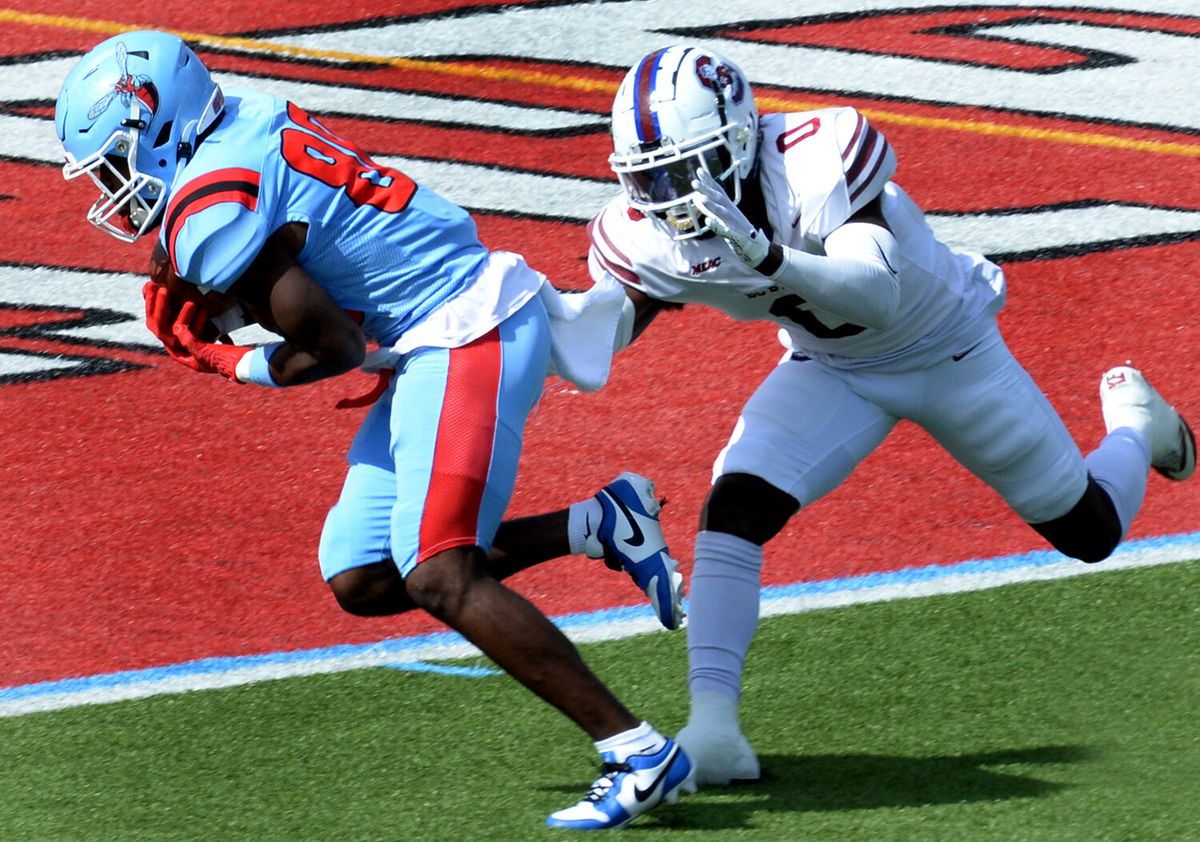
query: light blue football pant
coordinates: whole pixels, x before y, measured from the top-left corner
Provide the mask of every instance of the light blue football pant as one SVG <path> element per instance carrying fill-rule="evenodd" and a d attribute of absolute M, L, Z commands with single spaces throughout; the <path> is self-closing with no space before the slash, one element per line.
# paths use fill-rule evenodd
<path fill-rule="evenodd" d="M 371 407 L 348 452 L 349 468 L 339 500 L 327 516 L 319 547 L 320 568 L 325 580 L 354 567 L 392 559 L 404 577 L 419 563 L 447 549 L 472 545 L 488 551 L 513 493 L 525 423 L 541 395 L 550 353 L 549 327 L 544 307 L 537 296 L 486 335 L 460 348 L 420 348 L 404 356 L 383 396 Z"/>

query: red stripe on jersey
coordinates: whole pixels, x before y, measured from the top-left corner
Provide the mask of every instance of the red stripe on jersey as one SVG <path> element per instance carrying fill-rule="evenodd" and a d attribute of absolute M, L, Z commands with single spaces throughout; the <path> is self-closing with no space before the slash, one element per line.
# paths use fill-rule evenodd
<path fill-rule="evenodd" d="M 418 563 L 450 548 L 477 545 L 479 516 L 493 455 L 502 364 L 502 351 L 499 329 L 495 328 L 487 334 L 462 347 L 448 350 L 449 363 L 429 485 L 421 520 L 417 559 Z"/>
<path fill-rule="evenodd" d="M 847 159 L 855 148 L 858 140 L 866 121 L 861 113 L 857 115 L 857 121 L 856 126 L 851 138 L 842 153 L 843 162 Z"/>
<path fill-rule="evenodd" d="M 213 171 L 188 181 L 170 200 L 164 218 L 163 229 L 169 255 L 173 267 L 177 273 L 179 269 L 175 256 L 175 244 L 180 230 L 189 217 L 219 202 L 233 202 L 254 210 L 257 206 L 261 179 L 260 172 L 243 168 L 227 168 Z"/>
<path fill-rule="evenodd" d="M 166 211 L 168 217 L 181 204 L 194 194 L 212 185 L 223 182 L 244 183 L 253 188 L 248 192 L 253 192 L 256 199 L 261 180 L 261 174 L 257 171 L 244 168 L 224 168 L 207 173 L 190 180 L 171 198 Z"/>
<path fill-rule="evenodd" d="M 623 281 L 641 287 L 640 279 L 637 274 L 624 267 L 618 265 L 607 259 L 599 249 L 594 249 L 597 259 L 606 271 Z"/>
<path fill-rule="evenodd" d="M 227 202 L 232 202 L 243 205 L 252 210 L 256 207 L 257 196 L 249 196 L 243 191 L 233 189 L 231 190 L 221 190 L 196 197 L 195 200 L 183 206 L 182 211 L 177 217 L 171 219 L 166 231 L 168 253 L 172 266 L 176 273 L 180 271 L 175 256 L 177 238 L 188 218 L 216 204 Z"/>
<path fill-rule="evenodd" d="M 597 240 L 595 234 L 599 234 L 600 239 L 607 248 L 612 252 L 613 256 L 625 266 L 632 267 L 632 262 L 613 242 L 606 232 L 602 223 L 602 214 L 597 216 L 589 223 L 588 230 L 589 235 L 593 243 L 598 246 L 602 243 Z"/>

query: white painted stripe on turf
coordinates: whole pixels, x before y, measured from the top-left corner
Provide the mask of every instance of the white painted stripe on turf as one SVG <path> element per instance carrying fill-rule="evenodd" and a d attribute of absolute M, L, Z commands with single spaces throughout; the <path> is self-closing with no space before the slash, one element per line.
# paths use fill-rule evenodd
<path fill-rule="evenodd" d="M 0 718 L 198 690 L 238 686 L 256 682 L 377 667 L 417 668 L 419 662 L 479 657 L 481 653 L 455 633 L 440 633 L 362 645 L 344 645 L 311 650 L 229 658 L 213 658 L 156 668 L 37 683 L 0 689 Z M 1087 574 L 1189 561 L 1200 557 L 1200 532 L 1129 542 L 1102 564 L 1086 565 L 1050 551 L 911 568 L 895 571 L 764 588 L 761 614 L 771 616 L 857 604 L 987 589 L 1022 582 L 1053 580 Z M 662 630 L 647 606 L 620 608 L 554 618 L 557 624 L 575 642 L 593 642 L 634 636 Z"/>
<path fill-rule="evenodd" d="M 383 666 L 400 671 L 433 673 L 460 677 L 479 678 L 502 675 L 504 671 L 494 668 L 479 666 L 458 666 L 417 661 L 389 664 Z"/>
<path fill-rule="evenodd" d="M 1200 532 L 1188 535 L 1150 539 L 1128 543 L 1101 564 L 1085 564 L 1052 551 L 907 569 L 891 572 L 770 588 L 764 595 L 761 612 L 763 616 L 790 614 L 856 604 L 983 590 L 1017 583 L 1054 580 L 1095 573 L 1190 561 L 1200 557 Z"/>

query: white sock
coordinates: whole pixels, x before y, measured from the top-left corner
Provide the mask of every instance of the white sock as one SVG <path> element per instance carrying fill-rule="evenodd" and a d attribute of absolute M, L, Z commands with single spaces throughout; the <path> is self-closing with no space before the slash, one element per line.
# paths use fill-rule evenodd
<path fill-rule="evenodd" d="M 1151 460 L 1151 449 L 1145 436 L 1129 427 L 1119 427 L 1111 432 L 1103 439 L 1098 448 L 1087 456 L 1085 460 L 1092 477 L 1108 494 L 1113 503 L 1122 527 L 1122 539 L 1143 502 Z"/>
<path fill-rule="evenodd" d="M 594 743 L 597 750 L 602 754 L 612 752 L 615 756 L 616 762 L 622 762 L 631 755 L 640 754 L 652 754 L 661 750 L 666 743 L 666 739 L 648 723 L 644 721 L 635 728 L 622 732 Z"/>
<path fill-rule="evenodd" d="M 568 508 L 568 537 L 570 553 L 574 555 L 585 554 L 591 558 L 603 558 L 603 548 L 598 537 L 598 529 L 603 511 L 600 501 L 595 496 L 575 503 Z"/>
<path fill-rule="evenodd" d="M 727 533 L 700 531 L 695 541 L 695 562 L 689 586 L 688 622 L 689 686 L 693 698 L 702 693 L 718 693 L 736 701 L 740 695 L 740 679 L 745 657 L 755 633 L 759 615 L 760 579 L 762 547 Z"/>

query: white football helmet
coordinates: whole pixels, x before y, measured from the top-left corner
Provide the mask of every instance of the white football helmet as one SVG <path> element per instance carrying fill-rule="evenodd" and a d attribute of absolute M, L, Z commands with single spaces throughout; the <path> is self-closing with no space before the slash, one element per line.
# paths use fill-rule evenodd
<path fill-rule="evenodd" d="M 648 216 L 676 241 L 698 237 L 710 229 L 693 201 L 692 181 L 699 168 L 707 170 L 736 202 L 740 201 L 742 183 L 754 170 L 758 148 L 758 111 L 749 83 L 737 65 L 712 52 L 690 46 L 672 46 L 650 53 L 632 67 L 621 83 L 614 102 L 612 118 L 613 152 L 608 161 L 628 194 L 630 206 Z"/>
<path fill-rule="evenodd" d="M 175 35 L 155 31 L 137 31 L 120 34 L 102 42 L 84 55 L 64 80 L 56 105 L 55 126 L 67 160 L 62 173 L 68 181 L 87 173 L 102 192 L 86 216 L 90 222 L 120 240 L 134 242 L 158 223 L 176 173 L 193 152 L 198 137 L 215 124 L 224 109 L 224 96 L 208 71 L 188 46 Z"/>

